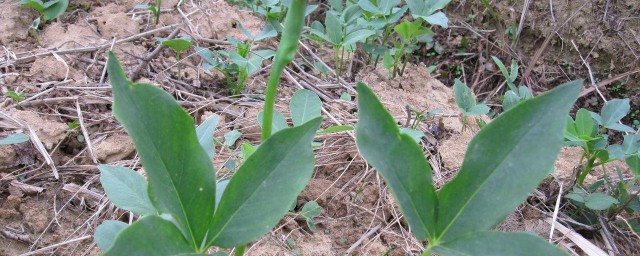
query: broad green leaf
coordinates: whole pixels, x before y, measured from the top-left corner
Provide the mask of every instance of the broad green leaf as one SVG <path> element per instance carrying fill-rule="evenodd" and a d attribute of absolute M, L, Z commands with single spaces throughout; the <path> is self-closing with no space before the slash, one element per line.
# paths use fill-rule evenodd
<path fill-rule="evenodd" d="M 350 102 L 352 99 L 350 94 L 346 92 L 343 92 L 340 96 L 340 100 Z"/>
<path fill-rule="evenodd" d="M 504 232 L 496 231 L 485 231 L 458 238 L 454 240 L 440 244 L 432 248 L 432 252 L 436 253 L 440 255 L 455 256 L 483 255 L 502 256 L 510 256 L 514 255 L 529 256 L 545 255 L 546 256 L 559 256 L 570 255 L 562 250 L 533 234 L 525 233 Z M 477 216 L 481 218 L 484 216 Z"/>
<path fill-rule="evenodd" d="M 516 93 L 511 90 L 510 90 L 505 93 L 503 101 L 503 110 L 506 111 L 510 109 L 521 101 L 519 97 Z"/>
<path fill-rule="evenodd" d="M 148 184 L 144 177 L 133 170 L 124 167 L 105 165 L 99 165 L 98 168 L 101 172 L 100 181 L 110 201 L 119 208 L 127 210 L 139 215 L 152 215 L 157 214 L 157 212 L 150 200 L 147 192 Z"/>
<path fill-rule="evenodd" d="M 604 126 L 609 129 L 624 132 L 635 133 L 636 131 L 636 130 L 629 126 L 622 124 L 618 123 L 615 123 Z"/>
<path fill-rule="evenodd" d="M 254 40 L 257 41 L 258 41 L 269 38 L 276 37 L 278 34 L 278 32 L 274 29 L 272 25 L 269 24 L 268 23 L 258 35 L 257 34 Z"/>
<path fill-rule="evenodd" d="M 346 131 L 354 130 L 354 127 L 349 125 L 341 125 L 337 126 L 332 126 L 325 129 L 320 130 L 316 133 L 332 133 Z"/>
<path fill-rule="evenodd" d="M 439 11 L 429 16 L 415 15 L 413 16 L 416 17 L 422 18 L 429 23 L 435 25 L 437 25 L 443 28 L 448 28 L 448 18 L 443 12 Z"/>
<path fill-rule="evenodd" d="M 110 51 L 107 68 L 114 97 L 113 112 L 118 121 L 122 123 L 135 144 L 148 177 L 150 198 L 158 212 L 172 214 L 186 238 L 195 244 L 200 245 L 208 231 L 214 210 L 215 186 L 216 177 L 211 161 L 200 145 L 196 136 L 193 119 L 178 105 L 172 96 L 156 86 L 141 83 L 134 84 L 126 78 L 125 74 L 114 54 Z"/>
<path fill-rule="evenodd" d="M 311 231 L 315 231 L 316 230 L 316 226 L 312 219 L 315 217 L 320 216 L 322 209 L 317 202 L 313 201 L 308 201 L 310 202 L 305 203 L 300 213 L 301 216 L 305 218 L 307 225 Z"/>
<path fill-rule="evenodd" d="M 230 181 L 230 179 L 227 179 L 217 182 L 216 189 L 215 208 L 217 210 L 219 203 L 226 188 Z"/>
<path fill-rule="evenodd" d="M 340 17 L 342 19 L 340 19 L 343 25 L 349 25 L 353 23 L 356 19 L 361 17 L 363 11 L 358 5 L 354 4 L 352 5 L 348 5 L 348 6 L 342 13 Z"/>
<path fill-rule="evenodd" d="M 391 51 L 385 51 L 383 58 L 383 66 L 388 69 L 392 68 L 394 64 L 394 59 L 392 55 L 391 56 Z"/>
<path fill-rule="evenodd" d="M 619 203 L 618 200 L 606 194 L 602 193 L 592 193 L 585 198 L 585 202 L 584 202 L 586 207 L 593 210 L 605 210 L 617 203 Z"/>
<path fill-rule="evenodd" d="M 259 237 L 273 228 L 288 211 L 291 202 L 295 200 L 310 179 L 314 168 L 314 156 L 310 145 L 322 119 L 316 118 L 298 127 L 281 130 L 270 137 L 246 160 L 233 177 L 226 188 L 212 222 L 209 244 L 226 248 L 244 245 Z"/>
<path fill-rule="evenodd" d="M 409 128 L 404 128 L 404 127 L 399 129 L 401 133 L 409 135 L 415 142 L 419 144 L 422 138 L 423 136 L 424 138 L 424 133 L 415 129 Z"/>
<path fill-rule="evenodd" d="M 485 115 L 489 113 L 490 109 L 487 105 L 483 104 L 478 104 L 474 106 L 473 106 L 469 112 L 465 113 L 467 115 Z"/>
<path fill-rule="evenodd" d="M 242 136 L 242 133 L 236 130 L 231 130 L 223 135 L 223 136 L 225 140 L 223 144 L 225 147 L 229 147 L 233 146 L 238 139 Z"/>
<path fill-rule="evenodd" d="M 371 13 L 375 15 L 381 15 L 385 14 L 382 10 L 375 5 L 369 0 L 359 0 L 358 4 L 363 10 Z"/>
<path fill-rule="evenodd" d="M 56 1 L 52 1 L 45 3 L 45 5 L 50 4 L 44 9 L 43 16 L 44 20 L 47 21 L 52 20 L 58 17 L 63 14 L 66 10 L 69 4 L 69 0 L 54 0 Z"/>
<path fill-rule="evenodd" d="M 98 226 L 94 234 L 94 239 L 98 247 L 104 251 L 108 250 L 113 244 L 118 234 L 128 226 L 126 223 L 120 221 L 110 220 L 106 220 Z"/>
<path fill-rule="evenodd" d="M 365 29 L 361 29 L 352 32 L 347 35 L 344 39 L 343 45 L 352 45 L 358 42 L 362 42 L 368 38 L 370 36 L 374 35 L 375 31 Z"/>
<path fill-rule="evenodd" d="M 523 102 L 501 115 L 483 128 L 479 132 L 469 144 L 462 167 L 456 177 L 439 191 L 438 234 L 439 238 L 446 241 L 475 232 L 488 230 L 498 224 L 533 191 L 551 168 L 562 145 L 567 115 L 580 90 L 582 81 L 573 81 L 535 98 Z"/>
<path fill-rule="evenodd" d="M 242 153 L 242 157 L 245 159 L 249 158 L 256 150 L 256 147 L 251 144 L 244 142 L 246 143 L 242 143 L 241 148 Z"/>
<path fill-rule="evenodd" d="M 477 104 L 473 93 L 469 87 L 458 79 L 456 79 L 453 88 L 456 102 L 459 107 L 462 111 L 465 116 L 474 115 L 483 115 L 489 113 L 489 107 L 484 104 Z"/>
<path fill-rule="evenodd" d="M 272 132 L 274 133 L 286 128 L 289 128 L 288 123 L 287 125 L 286 119 L 282 113 L 276 110 L 274 110 L 272 120 Z M 262 129 L 263 119 L 263 111 L 259 111 L 257 119 L 258 119 L 258 123 Z"/>
<path fill-rule="evenodd" d="M 603 120 L 603 126 L 607 126 L 618 122 L 628 114 L 630 110 L 630 103 L 629 99 L 612 99 L 606 103 L 602 109 L 600 114 Z"/>
<path fill-rule="evenodd" d="M 123 230 L 119 232 L 113 245 L 109 250 L 104 253 L 105 256 L 114 255 L 174 255 L 197 252 L 196 250 L 182 235 L 180 230 L 170 221 L 166 220 L 159 216 L 155 215 L 152 215 L 141 218 Z"/>
<path fill-rule="evenodd" d="M 0 140 L 0 145 L 5 145 L 16 144 L 28 141 L 30 137 L 28 135 L 21 133 L 14 133 Z"/>
<path fill-rule="evenodd" d="M 339 20 L 336 16 L 336 15 L 331 12 L 327 12 L 326 15 L 325 19 L 326 31 L 326 40 L 330 43 L 334 45 L 341 45 L 343 40 L 343 31 L 342 26 Z"/>
<path fill-rule="evenodd" d="M 356 129 L 356 137 L 357 147 L 363 156 L 384 178 L 414 234 L 420 240 L 435 237 L 436 212 L 437 200 L 431 177 L 431 169 L 424 156 L 423 152 L 416 142 L 409 135 L 401 133 L 393 118 L 369 88 L 361 82 L 357 84 L 359 119 Z"/>
<path fill-rule="evenodd" d="M 189 36 L 184 36 L 184 37 L 167 40 L 160 40 L 160 41 L 162 45 L 170 48 L 177 52 L 181 52 L 188 49 L 192 44 L 192 40 Z"/>
<path fill-rule="evenodd" d="M 634 156 L 631 156 L 626 159 L 626 163 L 627 163 L 631 170 L 635 175 L 637 177 L 639 177 L 640 175 L 640 157 L 636 155 L 632 155 Z"/>
<path fill-rule="evenodd" d="M 216 129 L 217 125 L 219 121 L 219 115 L 212 115 L 200 125 L 196 129 L 196 134 L 200 145 L 206 153 L 209 159 L 213 159 L 215 154 L 214 133 Z"/>
<path fill-rule="evenodd" d="M 575 125 L 578 135 L 591 137 L 596 132 L 597 126 L 591 115 L 588 110 L 584 109 L 580 108 L 582 109 L 579 109 L 576 115 Z"/>
<path fill-rule="evenodd" d="M 17 3 L 18 4 L 30 7 L 34 9 L 40 14 L 42 15 L 44 11 L 44 4 L 42 1 L 38 0 L 23 0 Z"/>
<path fill-rule="evenodd" d="M 300 89 L 294 93 L 291 99 L 289 104 L 291 117 L 294 127 L 299 126 L 317 117 L 321 116 L 321 109 L 322 103 L 318 95 L 312 91 L 304 89 Z"/>

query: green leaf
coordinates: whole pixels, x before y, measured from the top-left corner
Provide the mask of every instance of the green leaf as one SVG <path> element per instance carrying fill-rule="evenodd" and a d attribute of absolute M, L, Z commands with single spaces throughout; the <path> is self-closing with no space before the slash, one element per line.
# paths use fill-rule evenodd
<path fill-rule="evenodd" d="M 618 203 L 618 200 L 606 194 L 602 193 L 592 193 L 585 198 L 585 202 L 584 202 L 586 207 L 593 210 L 605 210 L 612 206 L 613 205 Z"/>
<path fill-rule="evenodd" d="M 357 147 L 363 156 L 384 178 L 414 234 L 420 240 L 435 237 L 436 215 L 435 210 L 438 203 L 432 182 L 431 169 L 425 158 L 421 149 L 410 136 L 402 133 L 393 119 L 371 90 L 361 82 L 357 84 L 359 119 L 356 129 L 356 137 Z"/>
<path fill-rule="evenodd" d="M 101 172 L 100 181 L 110 201 L 119 208 L 127 210 L 139 215 L 152 215 L 157 214 L 157 211 L 151 202 L 147 190 L 147 182 L 142 175 L 128 168 L 117 166 L 103 165 L 99 165 L 98 168 Z"/>
<path fill-rule="evenodd" d="M 123 230 L 118 234 L 112 247 L 104 253 L 105 256 L 114 255 L 174 255 L 197 252 L 191 247 L 189 242 L 183 237 L 180 230 L 170 221 L 166 220 L 159 216 L 155 215 L 152 215 L 141 218 Z"/>
<path fill-rule="evenodd" d="M 340 100 L 349 102 L 352 101 L 351 95 L 349 93 L 345 92 L 343 92 L 340 96 Z"/>
<path fill-rule="evenodd" d="M 370 36 L 374 35 L 375 31 L 365 29 L 361 29 L 352 32 L 347 35 L 344 39 L 343 45 L 352 45 L 358 42 L 362 42 L 368 38 Z"/>
<path fill-rule="evenodd" d="M 122 123 L 135 144 L 148 177 L 150 198 L 158 212 L 172 214 L 186 238 L 196 246 L 200 246 L 208 231 L 214 210 L 215 186 L 216 177 L 211 161 L 200 145 L 196 136 L 193 119 L 179 106 L 172 96 L 156 86 L 141 83 L 137 84 L 128 81 L 121 66 L 114 54 L 110 51 L 107 67 L 114 98 L 113 112 L 118 121 Z"/>
<path fill-rule="evenodd" d="M 218 206 L 224 192 L 230 181 L 230 179 L 226 179 L 224 180 L 218 181 L 216 185 L 216 190 L 215 207 L 217 211 Z"/>
<path fill-rule="evenodd" d="M 246 143 L 242 143 L 241 147 L 242 153 L 243 158 L 246 159 L 250 157 L 256 151 L 256 147 L 251 144 L 244 142 Z"/>
<path fill-rule="evenodd" d="M 291 98 L 289 106 L 290 108 L 291 118 L 293 122 L 294 127 L 299 126 L 311 120 L 321 116 L 321 110 L 322 102 L 317 94 L 309 90 L 301 89 L 296 91 Z"/>
<path fill-rule="evenodd" d="M 575 123 L 576 130 L 579 136 L 583 136 L 592 137 L 596 131 L 597 127 L 596 123 L 587 109 L 580 108 L 576 114 L 576 118 Z"/>
<path fill-rule="evenodd" d="M 282 113 L 276 110 L 275 109 L 273 113 L 272 128 L 272 132 L 274 133 L 286 128 L 290 128 L 286 121 L 286 119 Z M 259 124 L 262 129 L 263 126 L 263 111 L 259 111 L 257 119 Z"/>
<path fill-rule="evenodd" d="M 63 14 L 66 10 L 69 4 L 69 0 L 57 0 L 53 1 L 50 1 L 44 4 L 50 4 L 44 9 L 43 16 L 44 20 L 47 21 L 52 20 L 58 17 Z"/>
<path fill-rule="evenodd" d="M 270 137 L 249 157 L 232 178 L 223 195 L 210 227 L 211 233 L 209 242 L 217 246 L 226 248 L 244 245 L 257 238 L 272 229 L 288 211 L 291 202 L 295 200 L 310 179 L 314 168 L 314 156 L 310 145 L 322 119 L 316 118 L 298 127 L 281 130 Z"/>
<path fill-rule="evenodd" d="M 315 217 L 320 216 L 322 209 L 317 202 L 313 201 L 308 201 L 310 202 L 305 203 L 300 213 L 301 216 L 305 218 L 307 225 L 311 231 L 315 231 L 316 230 L 316 226 L 312 219 Z"/>
<path fill-rule="evenodd" d="M 603 120 L 603 126 L 607 127 L 608 126 L 618 122 L 628 114 L 630 110 L 630 103 L 629 99 L 612 99 L 605 104 L 601 111 L 601 116 Z"/>
<path fill-rule="evenodd" d="M 629 126 L 622 124 L 618 123 L 614 123 L 606 126 L 605 127 L 609 129 L 623 132 L 627 132 L 632 133 L 636 132 L 636 130 Z"/>
<path fill-rule="evenodd" d="M 349 125 L 341 125 L 337 126 L 332 126 L 325 129 L 320 130 L 316 133 L 334 133 L 338 132 L 354 130 L 354 127 Z"/>
<path fill-rule="evenodd" d="M 442 255 L 458 256 L 479 255 L 506 256 L 518 255 L 527 256 L 543 255 L 548 256 L 563 256 L 569 254 L 533 234 L 525 233 L 504 232 L 496 231 L 486 231 L 471 234 L 433 247 L 432 252 Z"/>
<path fill-rule="evenodd" d="M 0 140 L 0 145 L 6 145 L 23 143 L 24 142 L 29 141 L 30 137 L 28 135 L 21 133 L 17 132 L 19 133 L 14 133 Z"/>
<path fill-rule="evenodd" d="M 17 3 L 18 4 L 30 7 L 37 11 L 40 15 L 42 15 L 44 11 L 44 4 L 42 1 L 38 0 L 23 0 Z"/>
<path fill-rule="evenodd" d="M 509 81 L 513 83 L 514 82 L 516 81 L 518 74 L 519 64 L 518 66 L 517 60 L 513 59 L 512 58 L 511 65 L 511 71 L 509 77 Z"/>
<path fill-rule="evenodd" d="M 336 15 L 331 12 L 327 12 L 326 15 L 325 19 L 326 31 L 326 40 L 330 43 L 334 45 L 342 45 L 343 33 L 342 25 Z"/>
<path fill-rule="evenodd" d="M 219 121 L 219 115 L 212 115 L 200 125 L 196 129 L 196 134 L 200 145 L 206 153 L 209 159 L 213 159 L 215 154 L 214 134 L 216 128 Z"/>
<path fill-rule="evenodd" d="M 114 243 L 118 234 L 128 226 L 126 223 L 120 221 L 110 220 L 106 220 L 98 226 L 94 234 L 94 239 L 99 248 L 105 251 L 109 249 Z"/>
<path fill-rule="evenodd" d="M 360 0 L 358 3 L 358 4 L 363 10 L 371 13 L 375 15 L 382 15 L 386 14 L 379 8 L 375 5 L 369 0 Z"/>
<path fill-rule="evenodd" d="M 510 109 L 520 102 L 520 98 L 519 97 L 514 91 L 510 90 L 505 93 L 503 101 L 503 110 L 506 111 Z"/>
<path fill-rule="evenodd" d="M 229 147 L 233 146 L 238 139 L 242 136 L 242 133 L 236 130 L 231 130 L 223 135 L 223 136 L 225 140 L 222 146 Z"/>
<path fill-rule="evenodd" d="M 172 49 L 177 52 L 181 52 L 187 50 L 192 44 L 192 40 L 189 36 L 184 36 L 184 37 L 172 39 L 170 40 L 161 40 L 161 44 Z"/>
<path fill-rule="evenodd" d="M 415 15 L 413 16 L 416 17 L 422 18 L 429 23 L 435 25 L 437 25 L 443 28 L 448 28 L 448 18 L 443 12 L 439 11 L 429 16 Z"/>
<path fill-rule="evenodd" d="M 580 90 L 582 81 L 574 81 L 565 84 L 547 93 L 521 103 L 501 115 L 483 128 L 479 132 L 469 144 L 462 167 L 456 177 L 439 191 L 438 236 L 444 241 L 475 232 L 488 230 L 498 224 L 533 191 L 551 168 L 562 145 L 567 115 Z"/>
<path fill-rule="evenodd" d="M 425 136 L 424 133 L 415 129 L 409 128 L 404 128 L 404 127 L 399 129 L 401 133 L 409 135 L 415 142 L 419 144 L 421 140 L 421 138 Z"/>
<path fill-rule="evenodd" d="M 453 88 L 456 102 L 462 111 L 465 116 L 474 115 L 483 115 L 488 113 L 490 109 L 484 104 L 477 104 L 473 93 L 470 88 L 466 86 L 466 84 L 462 82 L 458 79 L 456 79 Z"/>
<path fill-rule="evenodd" d="M 504 64 L 501 60 L 494 56 L 491 56 L 491 57 L 496 64 L 503 75 L 508 82 L 510 78 L 510 76 L 509 72 Z M 515 88 L 511 88 L 511 90 L 515 90 Z"/>
<path fill-rule="evenodd" d="M 626 159 L 626 163 L 627 163 L 631 170 L 635 175 L 637 177 L 639 177 L 640 175 L 640 157 L 636 155 L 632 155 L 634 156 L 631 156 Z"/>

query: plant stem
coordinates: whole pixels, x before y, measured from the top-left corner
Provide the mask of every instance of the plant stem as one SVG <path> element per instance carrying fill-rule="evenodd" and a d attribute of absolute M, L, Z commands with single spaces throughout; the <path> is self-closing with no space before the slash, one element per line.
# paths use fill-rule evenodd
<path fill-rule="evenodd" d="M 627 200 L 626 200 L 624 204 L 620 207 L 610 216 L 609 221 L 612 221 L 615 216 L 616 216 L 623 210 L 636 198 L 637 198 L 640 192 L 640 190 L 638 190 Z"/>
<path fill-rule="evenodd" d="M 307 0 L 292 0 L 288 11 L 285 18 L 284 26 L 285 26 L 280 43 L 277 50 L 269 77 L 268 84 L 265 97 L 263 125 L 261 140 L 264 141 L 270 137 L 272 129 L 273 112 L 277 90 L 281 75 L 284 69 L 295 57 L 298 47 L 298 41 L 300 37 L 304 23 L 304 16 L 307 4 Z"/>
<path fill-rule="evenodd" d="M 580 173 L 579 174 L 578 178 L 577 183 L 582 186 L 586 177 L 594 167 L 594 164 L 597 158 L 594 153 L 594 155 L 588 157 L 587 163 L 586 164 L 584 170 Z"/>
<path fill-rule="evenodd" d="M 160 0 L 156 0 L 156 12 L 154 16 L 155 16 L 155 22 L 157 26 L 159 23 L 159 19 L 161 11 L 161 7 L 162 1 Z"/>

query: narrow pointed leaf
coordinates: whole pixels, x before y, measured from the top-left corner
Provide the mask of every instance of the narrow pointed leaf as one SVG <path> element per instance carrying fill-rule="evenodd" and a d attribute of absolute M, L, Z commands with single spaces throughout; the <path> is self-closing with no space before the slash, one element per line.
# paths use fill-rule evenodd
<path fill-rule="evenodd" d="M 580 89 L 581 81 L 572 81 L 545 94 L 519 104 L 501 115 L 482 129 L 469 144 L 461 169 L 456 177 L 439 191 L 438 236 L 444 241 L 475 232 L 488 230 L 500 222 L 533 191 L 552 166 L 563 143 L 563 135 L 567 121 L 566 117 Z"/>
<path fill-rule="evenodd" d="M 286 129 L 274 134 L 262 144 L 258 148 L 244 163 L 230 181 L 223 194 L 210 229 L 213 245 L 226 248 L 244 245 L 261 236 L 273 228 L 288 211 L 291 204 L 306 185 L 311 177 L 314 166 L 314 158 L 311 144 L 314 135 L 321 122 L 321 118 L 316 118 L 298 127 Z"/>
<path fill-rule="evenodd" d="M 321 109 L 322 103 L 319 97 L 313 91 L 302 89 L 295 92 L 291 98 L 290 104 L 290 108 L 291 118 L 295 127 L 302 125 L 308 121 L 318 117 L 321 115 Z"/>
<path fill-rule="evenodd" d="M 175 255 L 195 252 L 195 249 L 191 247 L 189 243 L 182 235 L 180 230 L 171 222 L 156 215 L 150 215 L 142 218 L 132 224 L 119 232 L 113 245 L 109 250 L 105 252 L 104 256 L 115 255 Z"/>
<path fill-rule="evenodd" d="M 147 191 L 147 182 L 144 177 L 133 170 L 124 167 L 104 165 L 99 165 L 98 168 L 101 172 L 100 181 L 109 199 L 113 204 L 122 209 L 128 210 L 138 215 L 148 215 L 157 214 L 157 212 L 150 200 Z"/>
<path fill-rule="evenodd" d="M 219 121 L 219 115 L 213 115 L 196 128 L 196 134 L 200 145 L 204 150 L 209 158 L 209 159 L 213 159 L 215 154 L 214 133 L 216 128 Z"/>
<path fill-rule="evenodd" d="M 110 220 L 106 220 L 98 226 L 96 230 L 94 235 L 94 239 L 99 248 L 105 251 L 109 249 L 114 243 L 118 234 L 128 226 L 126 223 L 120 221 Z"/>
<path fill-rule="evenodd" d="M 435 217 L 435 211 L 437 204 L 436 194 L 432 182 L 431 169 L 425 158 L 422 150 L 410 135 L 402 133 L 393 119 L 371 90 L 366 85 L 359 83 L 357 87 L 358 97 L 359 120 L 356 129 L 356 137 L 357 147 L 363 156 L 384 178 L 410 227 L 413 234 L 420 240 L 434 237 Z"/>
<path fill-rule="evenodd" d="M 499 256 L 510 256 L 514 255 L 529 256 L 536 256 L 540 255 L 551 256 L 563 256 L 568 254 L 557 247 L 532 234 L 526 233 L 511 233 L 495 231 L 486 231 L 472 234 L 434 247 L 432 251 L 440 255 L 455 256 L 486 255 Z"/>
<path fill-rule="evenodd" d="M 187 239 L 199 246 L 209 228 L 214 209 L 215 187 L 215 174 L 212 164 L 207 155 L 200 145 L 196 136 L 193 119 L 177 104 L 173 97 L 159 88 L 149 84 L 134 84 L 128 80 L 114 54 L 110 52 L 107 68 L 111 83 L 114 97 L 113 111 L 115 116 L 123 125 L 135 144 L 148 177 L 150 198 L 160 213 L 172 214 Z"/>

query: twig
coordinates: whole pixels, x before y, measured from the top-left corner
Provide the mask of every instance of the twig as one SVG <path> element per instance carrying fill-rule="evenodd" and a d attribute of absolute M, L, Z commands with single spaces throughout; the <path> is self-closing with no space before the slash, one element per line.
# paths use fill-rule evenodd
<path fill-rule="evenodd" d="M 612 251 L 616 255 L 620 255 L 620 251 L 619 250 L 615 244 L 614 240 L 607 226 L 607 222 L 606 224 L 603 217 L 598 217 L 602 229 L 600 230 L 605 240 L 605 243 L 610 251 Z"/>
<path fill-rule="evenodd" d="M 82 112 L 80 106 L 79 101 L 76 101 L 76 109 L 78 117 L 79 126 L 80 126 L 85 142 L 86 142 L 88 151 L 93 163 L 98 164 L 98 161 L 95 153 L 92 148 L 92 144 L 90 139 L 89 134 L 84 123 Z"/>
<path fill-rule="evenodd" d="M 62 246 L 68 244 L 77 242 L 88 239 L 94 237 L 90 235 L 87 235 L 73 239 L 60 243 L 41 248 L 40 249 L 25 253 L 20 255 L 21 256 L 28 256 L 33 255 L 40 254 L 46 251 Z"/>
<path fill-rule="evenodd" d="M 369 237 L 379 230 L 381 228 L 381 224 L 378 224 L 378 225 L 374 227 L 366 233 L 363 235 L 353 244 L 346 250 L 344 254 L 347 255 L 351 254 L 362 242 Z"/>
<path fill-rule="evenodd" d="M 638 68 L 638 69 L 626 72 L 599 82 L 595 87 L 590 87 L 584 90 L 579 94 L 579 98 L 583 97 L 591 93 L 597 89 L 595 88 L 600 88 L 608 85 L 616 81 L 628 76 L 632 75 L 636 73 L 640 73 L 640 68 Z"/>
<path fill-rule="evenodd" d="M 143 58 L 141 63 L 131 72 L 129 76 L 132 81 L 133 81 L 137 80 L 139 76 L 141 71 L 148 63 L 150 61 L 156 57 L 161 52 L 165 45 L 161 44 L 157 44 L 159 45 L 149 54 Z M 180 31 L 179 27 L 172 31 L 166 39 L 168 40 L 172 39 L 176 36 L 177 36 Z"/>
<path fill-rule="evenodd" d="M 96 51 L 109 46 L 113 43 L 102 44 L 102 45 L 70 49 L 66 49 L 55 51 L 50 51 L 38 53 L 32 55 L 10 60 L 5 61 L 0 63 L 0 68 L 6 67 L 11 65 L 23 63 L 32 61 L 40 57 L 51 55 L 54 53 L 61 55 L 77 53 L 83 53 Z M 122 39 L 115 41 L 114 45 L 135 40 L 150 35 L 177 27 L 181 24 L 178 23 L 141 33 Z"/>
<path fill-rule="evenodd" d="M 552 240 L 555 228 L 555 224 L 557 220 L 557 217 L 559 212 L 559 208 L 562 196 L 563 190 L 563 184 L 564 183 L 560 182 L 560 186 L 558 195 L 554 209 L 549 237 L 549 242 L 552 242 Z"/>

